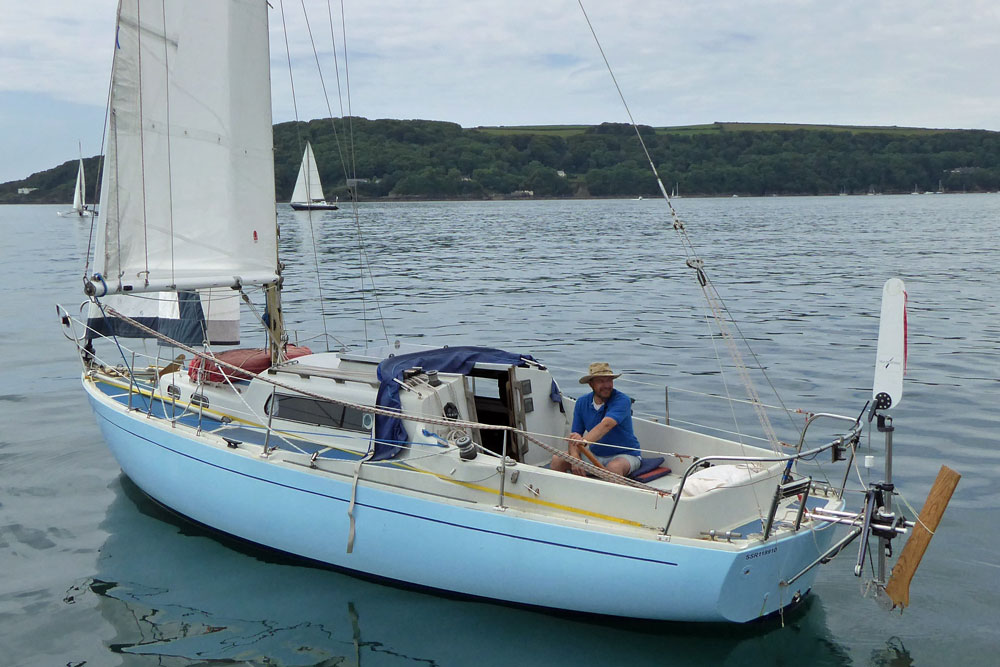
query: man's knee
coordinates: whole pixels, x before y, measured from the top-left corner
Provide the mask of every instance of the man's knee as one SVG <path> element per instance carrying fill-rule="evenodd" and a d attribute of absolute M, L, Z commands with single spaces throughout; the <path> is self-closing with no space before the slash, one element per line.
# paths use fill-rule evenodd
<path fill-rule="evenodd" d="M 608 462 L 607 469 L 612 472 L 621 476 L 627 476 L 631 471 L 631 464 L 625 457 L 618 457 Z"/>

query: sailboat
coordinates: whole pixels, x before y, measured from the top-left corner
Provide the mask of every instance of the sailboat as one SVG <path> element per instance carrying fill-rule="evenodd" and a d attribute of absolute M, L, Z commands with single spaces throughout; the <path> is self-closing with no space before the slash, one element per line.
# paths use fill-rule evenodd
<path fill-rule="evenodd" d="M 59 307 L 60 320 L 79 351 L 82 385 L 106 442 L 125 475 L 151 498 L 185 518 L 240 539 L 343 570 L 438 591 L 548 609 L 642 619 L 741 623 L 781 612 L 809 594 L 820 565 L 859 540 L 859 571 L 873 535 L 883 556 L 890 541 L 915 525 L 891 511 L 892 478 L 859 494 L 861 507 L 847 507 L 847 476 L 824 479 L 803 473 L 801 465 L 819 457 L 852 465 L 864 428 L 874 417 L 882 428 L 901 398 L 905 289 L 899 280 L 885 287 L 873 408 L 867 418 L 811 413 L 795 444 L 752 445 L 637 417 L 632 420 L 643 454 L 640 468 L 626 477 L 566 452 L 575 400 L 563 393 L 546 366 L 527 352 L 472 346 L 320 352 L 290 345 L 282 320 L 283 265 L 278 258 L 272 153 L 267 2 L 205 2 L 171 0 L 139 16 L 139 0 L 122 0 L 118 13 L 104 174 L 94 256 L 83 275 L 90 308 L 86 322 Z M 239 320 L 226 315 L 239 300 L 248 304 L 267 341 L 267 348 L 212 351 L 216 345 L 236 343 Z M 839 436 L 814 443 L 809 428 L 817 422 L 841 426 Z M 181 353 L 145 353 L 128 339 L 147 337 Z M 569 474 L 550 468 L 555 456 L 589 474 Z M 892 582 L 881 567 L 876 584 L 888 589 Z M 704 265 L 688 259 L 703 286 Z M 933 532 L 937 523 L 928 515 L 920 523 Z"/>
<path fill-rule="evenodd" d="M 311 144 L 307 140 L 296 182 L 290 202 L 291 207 L 296 210 L 335 210 L 339 208 L 337 204 L 327 202 L 324 195 L 314 154 Z"/>
<path fill-rule="evenodd" d="M 85 194 L 86 188 L 84 166 L 82 158 L 79 159 L 78 171 L 74 191 L 74 197 L 71 211 L 60 212 L 59 215 L 66 217 L 75 215 L 81 217 L 87 214 L 89 210 L 86 204 Z"/>

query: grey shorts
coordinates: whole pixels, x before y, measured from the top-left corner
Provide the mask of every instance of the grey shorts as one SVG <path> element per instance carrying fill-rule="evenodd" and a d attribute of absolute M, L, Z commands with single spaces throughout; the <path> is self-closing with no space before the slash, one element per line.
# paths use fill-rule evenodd
<path fill-rule="evenodd" d="M 627 460 L 630 466 L 628 474 L 634 473 L 641 466 L 641 459 L 637 456 L 629 454 L 617 454 L 609 456 L 596 456 L 594 457 L 601 462 L 606 468 L 609 462 L 617 458 L 623 458 Z"/>

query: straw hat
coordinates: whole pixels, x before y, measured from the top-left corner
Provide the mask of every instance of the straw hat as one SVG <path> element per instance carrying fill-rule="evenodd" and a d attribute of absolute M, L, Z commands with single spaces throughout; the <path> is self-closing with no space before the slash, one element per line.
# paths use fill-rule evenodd
<path fill-rule="evenodd" d="M 597 377 L 609 377 L 613 379 L 620 377 L 621 374 L 615 374 L 607 362 L 594 362 L 589 365 L 588 373 L 579 379 L 579 384 L 587 384 L 593 379 Z"/>

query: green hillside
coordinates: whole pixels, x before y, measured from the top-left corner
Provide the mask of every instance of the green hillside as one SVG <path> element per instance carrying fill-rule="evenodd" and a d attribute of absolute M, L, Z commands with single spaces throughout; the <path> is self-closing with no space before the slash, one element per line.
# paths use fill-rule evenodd
<path fill-rule="evenodd" d="M 657 194 L 657 188 L 632 126 L 621 124 L 463 128 L 455 123 L 419 120 L 354 118 L 278 124 L 274 128 L 277 199 L 284 201 L 290 196 L 306 139 L 312 141 L 327 196 L 349 197 L 348 178 L 354 179 L 362 199 L 389 198 L 615 197 Z M 1000 133 L 992 131 L 745 123 L 714 123 L 680 127 L 639 127 L 651 157 L 668 188 L 678 187 L 685 195 L 723 196 L 804 195 L 910 192 L 914 189 L 976 192 L 1000 190 Z M 77 162 L 73 161 L 18 181 L 0 185 L 0 203 L 65 203 L 71 200 Z M 95 192 L 98 158 L 85 160 L 90 193 Z M 16 192 L 23 187 L 38 188 L 27 195 Z"/>

